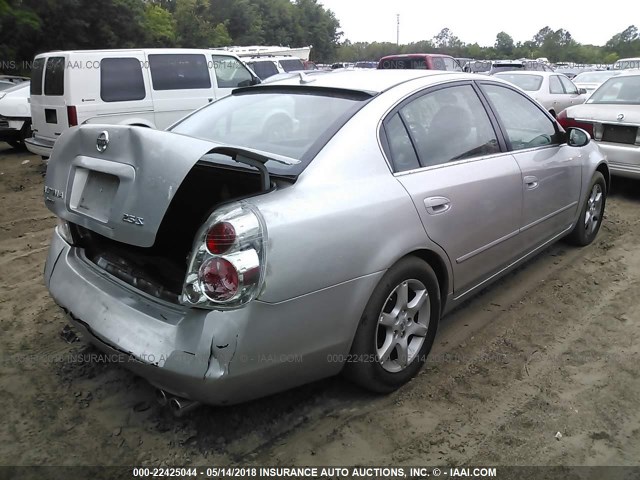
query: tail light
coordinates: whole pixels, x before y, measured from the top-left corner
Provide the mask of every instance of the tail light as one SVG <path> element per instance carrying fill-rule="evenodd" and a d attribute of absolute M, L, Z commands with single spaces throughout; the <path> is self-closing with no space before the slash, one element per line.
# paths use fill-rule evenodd
<path fill-rule="evenodd" d="M 67 114 L 69 127 L 77 126 L 78 124 L 77 110 L 75 106 L 67 106 Z"/>
<path fill-rule="evenodd" d="M 261 291 L 264 279 L 266 259 L 266 229 L 261 215 L 256 208 L 248 204 L 234 205 L 214 211 L 196 235 L 180 301 L 186 306 L 223 310 L 235 309 L 255 299 Z"/>
<path fill-rule="evenodd" d="M 591 137 L 594 137 L 593 125 L 594 124 L 590 122 L 580 121 L 570 117 L 569 118 L 565 109 L 558 114 L 556 119 L 561 126 L 566 130 L 569 128 L 580 128 L 588 132 Z"/>

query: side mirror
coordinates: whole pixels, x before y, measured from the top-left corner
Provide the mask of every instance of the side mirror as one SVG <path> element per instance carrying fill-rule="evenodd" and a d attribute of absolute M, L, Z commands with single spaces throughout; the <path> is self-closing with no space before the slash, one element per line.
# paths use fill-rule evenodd
<path fill-rule="evenodd" d="M 259 77 L 255 76 L 254 76 L 251 81 L 251 85 L 257 85 L 263 82 L 261 80 Z"/>
<path fill-rule="evenodd" d="M 580 128 L 573 127 L 568 130 L 568 136 L 567 145 L 574 147 L 583 147 L 589 144 L 591 137 L 588 132 Z"/>
<path fill-rule="evenodd" d="M 579 94 L 587 94 L 587 90 L 584 88 L 579 88 L 578 91 Z"/>

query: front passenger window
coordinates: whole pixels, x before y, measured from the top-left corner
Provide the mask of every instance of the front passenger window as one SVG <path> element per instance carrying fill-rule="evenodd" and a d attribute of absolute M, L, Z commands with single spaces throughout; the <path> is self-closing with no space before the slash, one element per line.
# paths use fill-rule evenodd
<path fill-rule="evenodd" d="M 482 88 L 486 93 L 501 121 L 513 150 L 518 150 L 543 146 L 547 145 L 558 144 L 560 136 L 556 129 L 554 122 L 528 98 L 506 87 L 495 85 L 483 84 Z"/>

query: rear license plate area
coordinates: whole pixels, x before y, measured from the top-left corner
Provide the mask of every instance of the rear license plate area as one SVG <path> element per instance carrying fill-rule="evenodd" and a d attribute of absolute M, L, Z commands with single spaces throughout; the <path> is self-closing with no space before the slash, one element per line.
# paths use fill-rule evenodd
<path fill-rule="evenodd" d="M 116 195 L 120 181 L 118 177 L 113 175 L 83 168 L 77 168 L 75 172 L 70 201 L 70 209 L 105 223 L 109 220 L 113 201 Z"/>
<path fill-rule="evenodd" d="M 617 125 L 604 125 L 603 138 L 602 136 L 603 141 L 617 143 L 630 144 L 634 144 L 636 139 L 637 133 L 637 127 Z"/>
<path fill-rule="evenodd" d="M 45 117 L 46 123 L 55 124 L 57 124 L 57 111 L 54 109 L 45 109 Z"/>

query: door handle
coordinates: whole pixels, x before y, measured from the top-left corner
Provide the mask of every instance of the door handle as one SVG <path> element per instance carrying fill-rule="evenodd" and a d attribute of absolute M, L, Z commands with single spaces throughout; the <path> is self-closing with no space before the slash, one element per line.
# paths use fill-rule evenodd
<path fill-rule="evenodd" d="M 531 190 L 536 189 L 539 185 L 538 178 L 534 176 L 525 176 L 524 178 L 524 182 L 527 189 Z"/>
<path fill-rule="evenodd" d="M 448 211 L 451 207 L 451 203 L 449 199 L 445 197 L 429 197 L 423 200 L 427 211 L 429 214 L 434 215 L 444 213 Z"/>

